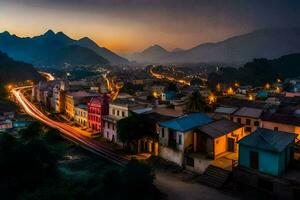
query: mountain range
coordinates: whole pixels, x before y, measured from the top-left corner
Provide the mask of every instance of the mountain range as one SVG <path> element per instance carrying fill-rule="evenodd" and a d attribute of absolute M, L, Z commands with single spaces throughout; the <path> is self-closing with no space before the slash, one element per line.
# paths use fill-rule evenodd
<path fill-rule="evenodd" d="M 39 36 L 22 38 L 15 35 L 11 35 L 8 31 L 0 33 L 0 50 L 6 53 L 14 59 L 34 64 L 36 66 L 57 66 L 65 64 L 78 65 L 89 65 L 98 64 L 103 65 L 108 63 L 113 64 L 128 63 L 128 60 L 119 56 L 113 52 L 103 47 L 98 46 L 96 43 L 87 37 L 77 40 L 72 39 L 62 32 L 55 33 L 51 30 L 48 30 L 47 32 Z"/>
<path fill-rule="evenodd" d="M 204 43 L 190 49 L 182 50 L 169 51 L 158 45 L 154 45 L 141 52 L 132 54 L 128 58 L 129 60 L 144 63 L 208 63 L 212 62 L 229 63 L 244 63 L 256 58 L 260 58 L 262 57 L 270 59 L 293 53 L 300 53 L 300 28 L 274 28 L 270 29 L 261 29 L 245 34 L 233 37 L 220 42 L 212 43 Z"/>

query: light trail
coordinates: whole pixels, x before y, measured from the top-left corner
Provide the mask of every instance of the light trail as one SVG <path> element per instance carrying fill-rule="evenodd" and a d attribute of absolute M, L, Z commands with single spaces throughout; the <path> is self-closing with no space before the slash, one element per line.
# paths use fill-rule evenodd
<path fill-rule="evenodd" d="M 47 125 L 60 131 L 64 137 L 72 141 L 77 143 L 86 149 L 111 161 L 121 166 L 123 166 L 127 163 L 127 159 L 114 152 L 112 148 L 106 144 L 95 140 L 86 136 L 82 135 L 82 130 L 73 127 L 64 123 L 55 121 L 51 119 L 46 116 L 39 110 L 22 94 L 21 90 L 27 90 L 32 88 L 32 86 L 28 86 L 24 87 L 21 87 L 13 89 L 12 92 L 15 97 L 17 101 L 25 111 L 25 112 L 39 121 Z"/>
<path fill-rule="evenodd" d="M 166 75 L 158 74 L 160 73 L 155 73 L 153 70 L 154 67 L 153 66 L 150 70 L 150 74 L 154 77 L 158 79 L 162 79 L 161 80 L 165 79 L 171 81 L 176 82 L 181 84 L 190 86 L 191 85 L 190 81 L 182 79 L 177 79 L 174 77 Z"/>
<path fill-rule="evenodd" d="M 113 78 L 108 78 L 107 75 L 103 75 L 104 80 L 105 79 L 107 86 L 108 92 L 110 93 L 110 97 L 113 101 L 114 100 L 118 97 L 120 91 L 123 86 L 123 84 L 121 83 L 116 82 Z"/>
<path fill-rule="evenodd" d="M 51 81 L 55 80 L 55 78 L 51 73 L 39 71 L 38 72 L 48 80 L 46 81 Z"/>

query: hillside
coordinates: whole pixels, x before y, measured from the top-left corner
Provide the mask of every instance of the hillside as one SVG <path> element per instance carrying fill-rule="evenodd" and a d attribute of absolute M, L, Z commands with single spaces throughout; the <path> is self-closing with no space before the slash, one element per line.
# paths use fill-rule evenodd
<path fill-rule="evenodd" d="M 168 52 L 166 54 L 155 57 L 150 57 L 142 52 L 137 54 L 130 59 L 140 62 L 157 63 L 204 63 L 202 62 L 210 63 L 214 62 L 223 63 L 244 63 L 255 58 L 259 58 L 264 57 L 264 58 L 273 59 L 283 55 L 286 55 L 296 53 L 300 53 L 300 28 L 279 28 L 277 29 L 264 29 L 258 30 L 245 34 L 233 37 L 220 42 L 201 44 L 193 48 L 187 50 Z"/>
<path fill-rule="evenodd" d="M 29 64 L 22 62 L 16 61 L 7 56 L 7 54 L 0 52 L 0 84 L 4 84 L 12 82 L 19 82 L 29 80 L 41 80 L 42 78 L 41 76 L 31 64 Z"/>
<path fill-rule="evenodd" d="M 263 58 L 255 59 L 251 62 L 246 63 L 243 67 L 237 68 L 230 68 L 232 67 L 225 68 L 221 68 L 219 73 L 210 73 L 208 79 L 210 87 L 214 87 L 217 83 L 225 83 L 232 84 L 237 81 L 243 85 L 263 86 L 265 84 L 269 82 L 274 82 L 277 78 L 284 79 L 289 78 L 296 77 L 300 76 L 300 54 L 290 54 L 276 59 L 270 60 Z"/>

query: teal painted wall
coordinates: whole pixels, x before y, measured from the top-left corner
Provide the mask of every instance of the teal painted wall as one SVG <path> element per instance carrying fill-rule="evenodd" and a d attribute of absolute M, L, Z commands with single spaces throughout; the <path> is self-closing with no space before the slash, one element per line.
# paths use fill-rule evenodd
<path fill-rule="evenodd" d="M 239 148 L 239 165 L 245 167 L 250 168 L 250 151 L 255 151 L 259 153 L 259 171 L 265 173 L 270 174 L 275 176 L 279 176 L 285 169 L 285 158 L 286 154 L 285 151 L 279 153 L 257 149 L 251 148 L 246 146 L 240 145 Z"/>

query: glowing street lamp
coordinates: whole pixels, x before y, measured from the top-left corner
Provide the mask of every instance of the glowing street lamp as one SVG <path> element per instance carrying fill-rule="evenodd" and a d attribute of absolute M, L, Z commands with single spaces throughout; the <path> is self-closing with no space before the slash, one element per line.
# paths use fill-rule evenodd
<path fill-rule="evenodd" d="M 254 99 L 253 95 L 250 94 L 248 97 L 249 102 L 250 101 L 253 101 Z"/>
<path fill-rule="evenodd" d="M 278 87 L 276 87 L 276 93 L 280 93 L 281 91 L 282 90 Z"/>
<path fill-rule="evenodd" d="M 221 91 L 221 84 L 219 82 L 216 86 L 216 91 L 219 92 Z"/>
<path fill-rule="evenodd" d="M 265 88 L 265 89 L 269 90 L 271 87 L 272 86 L 268 83 L 266 83 Z"/>
<path fill-rule="evenodd" d="M 209 104 L 213 104 L 217 101 L 217 97 L 212 93 L 208 96 L 208 102 Z"/>
<path fill-rule="evenodd" d="M 234 89 L 233 91 L 232 87 L 229 87 L 227 90 L 227 94 L 232 95 L 234 94 Z"/>

